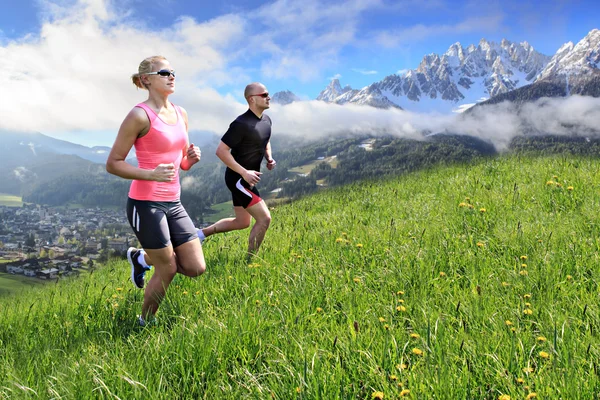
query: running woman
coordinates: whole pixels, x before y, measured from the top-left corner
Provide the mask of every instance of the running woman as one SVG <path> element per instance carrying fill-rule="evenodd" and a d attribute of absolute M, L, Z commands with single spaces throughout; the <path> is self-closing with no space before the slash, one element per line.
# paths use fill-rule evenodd
<path fill-rule="evenodd" d="M 147 284 L 139 323 L 143 325 L 152 322 L 169 285 L 177 272 L 193 278 L 205 272 L 206 266 L 200 241 L 193 223 L 180 201 L 180 188 L 179 169 L 188 170 L 200 160 L 200 149 L 188 141 L 188 116 L 184 109 L 171 103 L 168 98 L 175 90 L 175 73 L 167 59 L 161 56 L 154 56 L 145 59 L 139 64 L 138 73 L 132 75 L 133 84 L 139 88 L 148 90 L 148 99 L 134 107 L 123 121 L 106 163 L 106 168 L 109 173 L 132 180 L 127 202 L 127 217 L 143 249 L 130 248 L 127 253 L 131 268 L 131 279 L 136 287 L 144 288 L 145 274 L 153 264 L 155 272 Z M 134 146 L 139 167 L 126 163 L 126 157 Z"/>
<path fill-rule="evenodd" d="M 251 218 L 255 218 L 255 223 L 250 233 L 248 247 L 248 255 L 254 255 L 258 250 L 264 238 L 271 221 L 271 215 L 265 203 L 255 185 L 260 181 L 260 168 L 263 157 L 267 162 L 267 169 L 271 170 L 275 167 L 276 163 L 272 156 L 270 141 L 272 124 L 270 117 L 262 112 L 270 107 L 270 97 L 266 87 L 260 83 L 251 83 L 245 87 L 244 96 L 249 106 L 248 110 L 233 121 L 217 147 L 216 154 L 227 167 L 225 174 L 225 182 L 232 194 L 235 218 L 225 218 L 206 228 L 197 230 L 201 241 L 205 238 L 216 233 L 245 229 L 250 226 Z"/>

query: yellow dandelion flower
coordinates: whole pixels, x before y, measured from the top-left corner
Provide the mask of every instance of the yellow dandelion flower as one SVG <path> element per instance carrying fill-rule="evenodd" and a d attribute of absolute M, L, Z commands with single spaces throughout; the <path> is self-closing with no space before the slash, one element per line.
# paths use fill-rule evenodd
<path fill-rule="evenodd" d="M 321 307 L 317 307 L 316 310 L 318 313 L 323 312 L 323 309 Z"/>
<path fill-rule="evenodd" d="M 385 330 L 389 330 L 389 325 L 385 324 L 383 325 L 385 326 L 383 326 Z"/>
<path fill-rule="evenodd" d="M 117 294 L 114 294 L 110 297 L 115 298 L 119 297 L 118 296 Z"/>
<path fill-rule="evenodd" d="M 558 176 L 554 175 L 553 175 L 552 179 L 557 180 L 558 178 Z"/>
<path fill-rule="evenodd" d="M 481 242 L 477 242 L 476 245 L 478 247 L 484 247 L 485 245 L 485 244 Z"/>
<path fill-rule="evenodd" d="M 531 294 L 526 294 L 522 296 L 524 297 L 522 298 L 526 299 L 526 300 L 531 298 Z"/>
<path fill-rule="evenodd" d="M 397 295 L 403 295 L 406 293 L 403 291 L 397 291 Z"/>
<path fill-rule="evenodd" d="M 523 276 L 527 276 L 528 274 L 529 273 L 525 270 L 522 270 L 518 273 Z"/>
<path fill-rule="evenodd" d="M 199 295 L 200 293 L 200 291 L 196 291 L 195 294 L 195 295 Z"/>
<path fill-rule="evenodd" d="M 506 320 L 505 323 L 508 327 L 509 326 L 513 325 L 513 324 L 510 320 Z"/>
<path fill-rule="evenodd" d="M 470 197 L 465 197 L 465 201 L 468 202 L 470 202 L 471 198 L 470 200 Z"/>
<path fill-rule="evenodd" d="M 516 382 L 519 384 L 524 384 L 524 382 L 525 382 L 523 378 L 517 378 Z"/>
<path fill-rule="evenodd" d="M 556 183 L 550 180 L 546 182 L 547 187 L 548 186 L 551 186 L 555 184 Z"/>
<path fill-rule="evenodd" d="M 360 283 L 361 282 L 360 278 L 356 277 L 354 279 L 353 277 L 353 281 L 356 283 Z"/>
<path fill-rule="evenodd" d="M 410 336 L 412 339 L 416 339 L 420 338 L 420 335 L 417 333 L 411 333 Z"/>
<path fill-rule="evenodd" d="M 116 288 L 116 291 L 120 291 L 124 290 L 120 287 Z"/>
<path fill-rule="evenodd" d="M 345 232 L 340 233 L 343 235 L 341 236 L 347 236 L 347 233 Z"/>
<path fill-rule="evenodd" d="M 530 308 L 531 307 L 531 303 L 527 302 L 525 304 L 526 307 Z"/>
<path fill-rule="evenodd" d="M 230 275 L 229 274 L 228 279 L 232 279 L 234 278 Z"/>
<path fill-rule="evenodd" d="M 533 313 L 534 312 L 530 309 L 524 309 L 523 312 L 525 315 L 532 315 Z"/>
<path fill-rule="evenodd" d="M 381 317 L 379 317 L 379 322 L 385 322 L 386 321 L 385 318 Z"/>
<path fill-rule="evenodd" d="M 570 281 L 571 280 L 574 278 L 570 275 L 567 275 L 566 279 Z"/>
<path fill-rule="evenodd" d="M 510 329 L 512 333 L 516 332 L 516 328 L 515 327 L 511 327 L 511 329 Z"/>
<path fill-rule="evenodd" d="M 302 389 L 300 387 L 296 387 L 296 391 L 297 393 L 301 393 Z"/>
<path fill-rule="evenodd" d="M 400 312 L 404 312 L 406 311 L 406 307 L 405 307 L 401 305 L 399 306 L 398 307 L 397 305 L 396 310 Z"/>
<path fill-rule="evenodd" d="M 345 241 L 344 240 L 343 238 L 336 238 L 336 243 L 340 243 Z"/>
<path fill-rule="evenodd" d="M 504 282 L 500 283 L 503 285 L 501 286 L 507 287 L 511 285 L 507 282 L 502 281 Z"/>
<path fill-rule="evenodd" d="M 258 305 L 262 304 L 261 303 L 261 301 L 257 299 L 256 301 L 255 299 L 255 304 Z"/>
<path fill-rule="evenodd" d="M 357 244 L 356 245 L 357 248 L 362 248 L 363 246 L 363 244 L 359 243 Z"/>
<path fill-rule="evenodd" d="M 572 191 L 574 190 L 574 187 L 573 186 L 569 186 L 568 185 L 567 190 Z"/>
<path fill-rule="evenodd" d="M 393 381 L 397 381 L 398 379 L 399 378 L 395 375 L 391 375 L 390 374 L 389 379 Z"/>
<path fill-rule="evenodd" d="M 377 399 L 382 400 L 384 397 L 384 393 L 379 391 L 377 391 L 372 394 L 372 399 Z"/>
<path fill-rule="evenodd" d="M 403 299 L 399 299 L 397 302 L 402 304 L 403 302 L 404 304 L 404 300 Z"/>
<path fill-rule="evenodd" d="M 520 258 L 522 260 L 527 260 L 528 258 L 529 257 L 525 255 L 521 255 Z"/>
<path fill-rule="evenodd" d="M 532 373 L 534 372 L 533 368 L 529 367 L 524 367 L 522 370 L 523 372 L 527 374 Z"/>
<path fill-rule="evenodd" d="M 529 386 L 525 386 L 522 388 L 526 391 L 529 391 L 530 387 Z"/>
<path fill-rule="evenodd" d="M 467 204 L 463 202 L 461 202 L 461 204 L 460 202 L 458 206 L 461 208 L 466 207 L 467 207 Z"/>
<path fill-rule="evenodd" d="M 561 183 L 557 182 L 556 185 L 558 187 L 562 187 L 563 185 Z"/>
<path fill-rule="evenodd" d="M 541 342 L 545 342 L 547 339 L 543 336 L 539 336 L 535 339 L 537 339 L 537 341 Z"/>
<path fill-rule="evenodd" d="M 550 354 L 544 351 L 540 351 L 539 354 L 540 357 L 545 359 L 549 359 L 550 358 Z"/>
<path fill-rule="evenodd" d="M 510 396 L 506 394 L 503 394 L 498 397 L 498 400 L 511 400 L 511 397 Z"/>
<path fill-rule="evenodd" d="M 112 304 L 113 308 L 117 308 L 119 305 L 119 304 L 115 302 L 115 303 Z"/>
<path fill-rule="evenodd" d="M 467 205 L 469 209 L 474 209 L 474 206 L 471 204 L 469 204 Z"/>
<path fill-rule="evenodd" d="M 537 398 L 537 394 L 538 393 L 533 392 L 529 393 L 526 397 L 526 400 L 530 400 L 534 398 Z"/>
<path fill-rule="evenodd" d="M 446 275 L 446 273 L 442 271 L 439 273 L 440 277 L 445 277 Z"/>
<path fill-rule="evenodd" d="M 400 370 L 404 370 L 408 368 L 408 365 L 405 363 L 401 363 L 403 364 L 398 364 L 396 365 L 396 369 Z"/>
<path fill-rule="evenodd" d="M 485 213 L 486 211 L 486 209 L 484 208 L 480 208 L 479 212 L 481 213 Z"/>
<path fill-rule="evenodd" d="M 409 395 L 410 394 L 410 390 L 408 389 L 404 389 L 400 392 L 399 396 L 401 397 L 405 397 Z"/>
<path fill-rule="evenodd" d="M 522 264 L 521 265 L 522 268 L 527 268 L 527 264 L 524 263 Z"/>
<path fill-rule="evenodd" d="M 423 351 L 417 348 L 413 348 L 412 351 L 413 354 L 418 356 L 422 356 L 423 355 Z"/>
<path fill-rule="evenodd" d="M 188 293 L 188 291 L 184 291 L 183 294 L 183 295 L 187 295 Z"/>

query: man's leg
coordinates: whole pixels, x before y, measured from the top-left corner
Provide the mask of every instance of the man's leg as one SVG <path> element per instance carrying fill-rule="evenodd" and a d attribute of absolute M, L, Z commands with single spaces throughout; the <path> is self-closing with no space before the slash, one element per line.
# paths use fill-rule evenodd
<path fill-rule="evenodd" d="M 249 239 L 248 252 L 249 255 L 254 255 L 258 250 L 262 242 L 271 222 L 271 215 L 263 199 L 261 201 L 254 205 L 247 208 L 245 211 L 255 219 L 255 223 L 251 231 Z"/>
<path fill-rule="evenodd" d="M 225 218 L 220 220 L 214 224 L 206 228 L 203 228 L 202 231 L 206 237 L 207 237 L 216 233 L 221 233 L 236 230 L 246 229 L 250 226 L 251 216 L 243 207 L 239 206 L 235 206 L 234 209 L 235 214 L 235 218 Z"/>

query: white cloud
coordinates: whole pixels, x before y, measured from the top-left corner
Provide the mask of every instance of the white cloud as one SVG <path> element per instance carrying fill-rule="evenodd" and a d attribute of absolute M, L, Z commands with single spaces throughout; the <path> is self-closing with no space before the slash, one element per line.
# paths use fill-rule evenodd
<path fill-rule="evenodd" d="M 359 73 L 363 75 L 374 75 L 378 73 L 378 71 L 374 70 L 368 70 L 357 68 L 352 68 L 352 71 Z"/>

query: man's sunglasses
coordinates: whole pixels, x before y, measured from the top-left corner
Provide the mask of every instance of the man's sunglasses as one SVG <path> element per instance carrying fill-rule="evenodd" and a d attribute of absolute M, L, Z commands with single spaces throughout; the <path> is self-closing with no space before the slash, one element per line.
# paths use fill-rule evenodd
<path fill-rule="evenodd" d="M 163 69 L 155 72 L 145 73 L 145 75 L 159 75 L 162 77 L 169 77 L 171 74 L 175 79 L 175 71 L 171 71 L 166 69 Z"/>
<path fill-rule="evenodd" d="M 264 92 L 264 93 L 249 95 L 249 97 L 258 96 L 263 97 L 261 98 L 265 98 L 269 97 L 269 93 L 268 92 Z"/>

